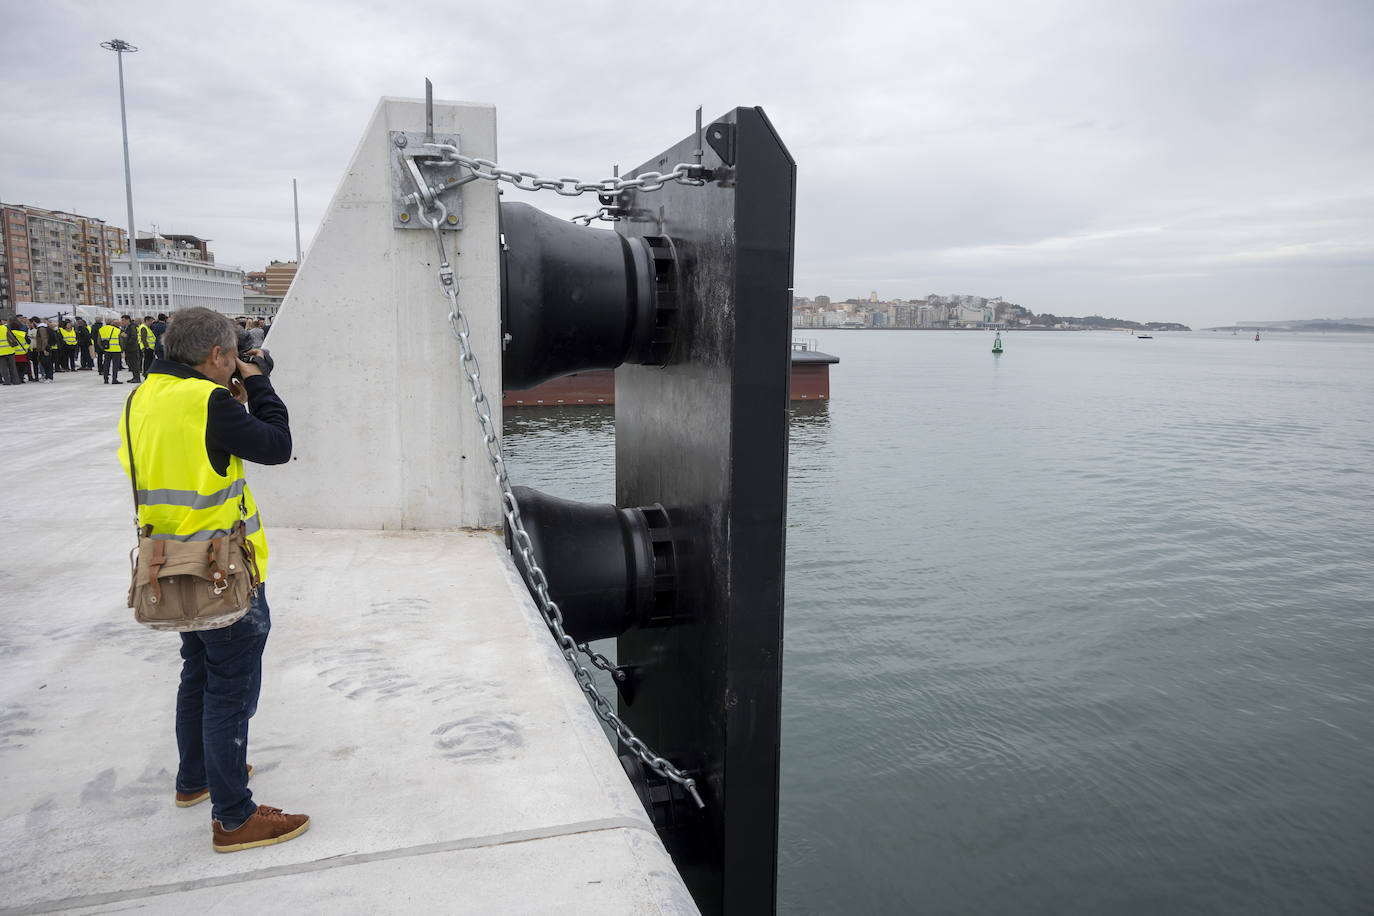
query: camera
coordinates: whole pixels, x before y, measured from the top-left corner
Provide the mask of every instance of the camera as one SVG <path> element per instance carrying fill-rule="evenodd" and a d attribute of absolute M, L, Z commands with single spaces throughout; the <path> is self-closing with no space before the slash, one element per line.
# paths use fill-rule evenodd
<path fill-rule="evenodd" d="M 238 359 L 254 365 L 266 376 L 270 376 L 274 363 L 268 351 L 261 348 L 256 348 L 260 351 L 261 356 L 251 353 L 254 348 L 252 337 L 246 329 L 239 329 L 237 333 Z"/>

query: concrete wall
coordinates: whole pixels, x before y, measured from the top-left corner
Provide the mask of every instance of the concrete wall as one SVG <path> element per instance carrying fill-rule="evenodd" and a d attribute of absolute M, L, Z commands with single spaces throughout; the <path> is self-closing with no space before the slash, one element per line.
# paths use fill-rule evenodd
<path fill-rule="evenodd" d="M 438 255 L 432 231 L 392 228 L 389 130 L 424 130 L 425 114 L 422 101 L 384 98 L 377 107 L 269 335 L 267 346 L 277 363 L 272 380 L 290 410 L 294 444 L 293 460 L 280 468 L 252 468 L 249 476 L 268 526 L 382 529 L 435 529 L 496 526 L 500 521 L 500 500 L 459 366 L 460 348 L 447 327 L 448 303 L 437 282 Z M 463 230 L 444 234 L 457 273 L 460 304 L 468 318 L 496 429 L 500 430 L 499 271 L 497 193 L 491 182 L 477 180 L 462 187 Z M 457 134 L 464 154 L 496 159 L 495 109 L 488 105 L 436 101 L 433 120 L 438 136 Z"/>

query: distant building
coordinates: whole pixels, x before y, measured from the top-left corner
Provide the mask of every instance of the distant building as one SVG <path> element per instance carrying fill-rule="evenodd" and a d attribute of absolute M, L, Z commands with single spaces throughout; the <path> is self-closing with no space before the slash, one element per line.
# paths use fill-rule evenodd
<path fill-rule="evenodd" d="M 124 253 L 128 234 L 95 218 L 31 206 L 0 203 L 0 319 L 14 316 L 18 303 L 35 302 L 104 307 L 112 306 L 112 259 Z"/>
<path fill-rule="evenodd" d="M 281 305 L 293 282 L 298 269 L 297 262 L 284 262 L 273 260 L 263 271 L 246 272 L 243 287 L 243 314 L 252 317 L 273 317 Z"/>
<path fill-rule="evenodd" d="M 967 327 L 974 327 L 995 324 L 995 309 L 986 305 L 964 304 L 958 304 L 953 307 L 950 322 Z M 971 299 L 974 297 L 959 297 L 962 298 Z"/>
<path fill-rule="evenodd" d="M 284 298 L 288 293 L 298 268 L 297 262 L 285 262 L 273 261 L 265 268 L 265 287 L 264 292 L 269 296 Z"/>
<path fill-rule="evenodd" d="M 257 318 L 267 318 L 275 316 L 283 301 L 282 297 L 270 296 L 244 285 L 243 309 L 241 314 Z"/>
<path fill-rule="evenodd" d="M 187 235 L 140 233 L 137 243 L 141 290 L 136 302 L 130 259 L 124 256 L 113 261 L 114 307 L 121 312 L 137 316 L 169 312 L 190 307 L 206 307 L 234 317 L 244 313 L 243 271 L 235 266 L 217 265 L 205 239 Z"/>

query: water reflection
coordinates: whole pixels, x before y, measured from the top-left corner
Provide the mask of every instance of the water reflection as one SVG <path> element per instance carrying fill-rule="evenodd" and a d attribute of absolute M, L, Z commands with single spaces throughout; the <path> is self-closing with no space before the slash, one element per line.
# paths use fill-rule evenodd
<path fill-rule="evenodd" d="M 597 431 L 614 431 L 614 405 L 557 405 L 513 408 L 506 408 L 504 414 L 504 430 L 506 435 L 537 434 L 562 430 L 569 427 Z"/>
<path fill-rule="evenodd" d="M 615 415 L 612 405 L 580 406 L 563 405 L 507 409 L 504 415 L 503 444 L 512 480 L 521 485 L 531 486 L 568 499 L 614 501 Z M 829 401 L 795 401 L 789 407 L 790 453 L 790 476 L 795 480 L 800 472 L 816 470 L 809 458 L 829 445 L 832 427 Z"/>
<path fill-rule="evenodd" d="M 793 401 L 789 409 L 790 427 L 793 431 L 800 427 L 806 427 L 818 425 L 829 425 L 830 418 L 829 414 L 830 404 L 828 400 Z"/>
<path fill-rule="evenodd" d="M 615 460 L 614 407 L 607 405 L 590 406 L 555 406 L 508 409 L 504 413 L 503 446 L 512 483 L 532 487 L 562 498 L 586 501 L 613 502 L 615 493 Z"/>

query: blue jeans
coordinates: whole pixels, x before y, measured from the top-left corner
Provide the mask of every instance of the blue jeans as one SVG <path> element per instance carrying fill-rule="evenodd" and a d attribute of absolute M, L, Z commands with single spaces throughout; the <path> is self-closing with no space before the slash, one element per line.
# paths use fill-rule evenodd
<path fill-rule="evenodd" d="M 249 720 L 256 711 L 261 684 L 261 658 L 271 625 L 264 584 L 252 600 L 247 614 L 229 627 L 182 633 L 182 670 L 177 699 L 176 732 L 180 760 L 176 783 L 177 792 L 197 792 L 209 786 L 213 817 L 227 830 L 237 829 L 257 809 L 248 786 L 246 751 Z"/>

